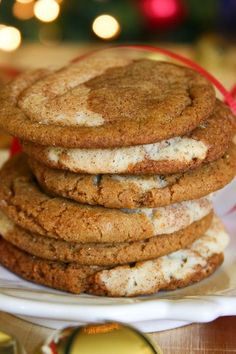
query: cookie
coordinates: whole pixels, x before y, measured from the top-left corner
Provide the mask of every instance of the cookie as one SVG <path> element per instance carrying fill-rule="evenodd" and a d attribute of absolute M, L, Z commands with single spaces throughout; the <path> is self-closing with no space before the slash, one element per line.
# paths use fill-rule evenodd
<path fill-rule="evenodd" d="M 192 224 L 186 228 L 175 233 L 153 237 L 143 241 L 112 244 L 96 244 L 94 243 L 82 244 L 57 240 L 30 233 L 13 223 L 0 211 L 0 233 L 3 238 L 20 249 L 32 255 L 45 259 L 66 262 L 76 262 L 80 264 L 86 265 L 109 266 L 153 259 L 186 247 L 194 242 L 198 238 L 202 236 L 210 226 L 212 221 L 212 214 L 210 214 L 199 221 Z"/>
<path fill-rule="evenodd" d="M 100 243 L 107 242 L 126 242 L 145 239 L 161 234 L 176 232 L 188 226 L 192 223 L 201 219 L 211 212 L 212 208 L 211 197 L 209 196 L 198 200 L 188 201 L 159 208 L 126 209 L 118 210 L 92 206 L 83 205 L 63 198 L 54 198 L 47 195 L 41 191 L 36 183 L 27 163 L 25 155 L 17 155 L 6 163 L 0 172 L 0 209 L 11 219 L 18 225 L 28 230 L 39 234 L 45 236 L 64 239 L 64 240 L 84 243 L 96 242 Z"/>
<path fill-rule="evenodd" d="M 98 267 L 88 267 L 79 265 L 75 263 L 67 263 L 48 261 L 30 255 L 14 246 L 10 243 L 6 241 L 0 236 L 0 264 L 16 274 L 27 280 L 53 288 L 75 293 L 80 293 L 85 291 L 88 286 L 88 277 L 99 269 Z"/>
<path fill-rule="evenodd" d="M 155 143 L 177 136 L 181 136 L 190 132 L 211 115 L 215 104 L 215 92 L 211 83 L 198 73 L 188 68 L 170 63 L 147 59 L 133 60 L 120 55 L 104 52 L 100 52 L 81 61 L 75 62 L 57 71 L 43 75 L 41 80 L 37 77 L 35 81 L 25 83 L 23 92 L 13 95 L 12 87 L 18 87 L 18 80 L 23 81 L 23 77 L 6 86 L 0 96 L 0 126 L 12 134 L 22 139 L 43 145 L 70 148 L 106 148 Z"/>
<path fill-rule="evenodd" d="M 48 167 L 33 159 L 29 159 L 29 164 L 40 186 L 48 193 L 71 199 L 84 204 L 97 205 L 101 205 L 110 208 L 135 208 L 144 207 L 151 208 L 163 206 L 188 200 L 198 199 L 215 191 L 222 188 L 234 178 L 236 170 L 236 147 L 232 144 L 225 154 L 219 159 L 215 161 L 201 166 L 197 169 L 180 174 L 166 176 L 158 175 L 135 176 L 131 175 L 99 175 L 77 174 L 72 172 L 48 168 Z"/>
<path fill-rule="evenodd" d="M 16 105 L 19 98 L 22 92 L 34 83 L 35 83 L 39 80 L 42 79 L 51 73 L 51 71 L 47 69 L 37 69 L 35 70 L 28 70 L 23 73 L 18 75 L 14 80 L 7 84 L 1 92 L 1 94 L 5 95 L 5 90 L 8 92 L 9 100 L 11 104 Z M 7 130 L 5 126 L 4 125 L 2 129 Z"/>
<path fill-rule="evenodd" d="M 204 162 L 210 162 L 222 156 L 228 147 L 232 139 L 233 131 L 233 117 L 228 107 L 218 100 L 213 115 L 205 122 L 187 136 L 171 138 L 171 139 L 157 143 L 151 144 L 109 149 L 69 149 L 50 146 L 46 147 L 32 143 L 24 143 L 23 148 L 28 155 L 52 168 L 64 169 L 79 173 L 86 173 L 93 174 L 102 173 L 153 174 L 167 174 L 179 172 L 195 168 Z"/>
<path fill-rule="evenodd" d="M 208 276 L 212 273 L 220 266 L 224 259 L 223 252 L 229 242 L 229 238 L 223 226 L 219 220 L 215 219 L 211 228 L 205 234 L 205 235 L 193 243 L 190 247 L 150 261 L 136 263 L 135 265 L 119 266 L 109 270 L 101 270 L 90 277 L 90 286 L 88 292 L 98 295 L 115 296 L 122 296 L 124 297 L 155 293 L 160 290 L 172 290 L 186 286 L 199 281 Z"/>
<path fill-rule="evenodd" d="M 209 276 L 223 261 L 223 251 L 228 242 L 228 236 L 216 220 L 212 227 L 199 239 L 193 243 L 190 247 L 153 260 L 105 269 L 100 267 L 82 266 L 75 263 L 66 263 L 46 260 L 30 255 L 14 246 L 0 237 L 0 263 L 11 271 L 26 279 L 39 284 L 74 293 L 86 292 L 98 295 L 119 296 L 123 296 L 127 297 L 132 296 L 152 294 L 161 290 L 173 290 L 177 288 L 189 285 Z"/>

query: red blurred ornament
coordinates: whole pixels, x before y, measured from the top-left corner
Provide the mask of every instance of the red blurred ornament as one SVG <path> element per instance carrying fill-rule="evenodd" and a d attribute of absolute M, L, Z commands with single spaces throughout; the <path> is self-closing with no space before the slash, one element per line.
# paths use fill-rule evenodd
<path fill-rule="evenodd" d="M 4 84 L 6 83 L 17 76 L 19 73 L 20 75 L 20 70 L 19 70 L 16 68 L 11 67 L 2 65 L 0 65 L 0 82 Z"/>
<path fill-rule="evenodd" d="M 147 20 L 149 25 L 157 27 L 170 27 L 174 25 L 179 23 L 184 17 L 186 11 L 184 6 L 181 0 L 140 0 L 140 6 L 143 13 Z"/>
<path fill-rule="evenodd" d="M 20 144 L 18 139 L 17 138 L 13 138 L 10 149 L 10 155 L 11 157 L 21 152 L 22 150 L 22 148 Z"/>

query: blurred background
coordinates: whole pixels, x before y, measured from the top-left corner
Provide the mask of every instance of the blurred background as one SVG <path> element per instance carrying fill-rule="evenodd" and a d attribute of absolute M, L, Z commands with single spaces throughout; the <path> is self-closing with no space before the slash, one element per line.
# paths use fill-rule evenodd
<path fill-rule="evenodd" d="M 61 66 L 73 57 L 89 50 L 117 43 L 149 43 L 170 49 L 197 61 L 217 76 L 228 87 L 232 86 L 236 80 L 236 0 L 80 0 L 0 0 L 0 61 L 1 77 L 3 81 L 16 74 L 21 70 L 32 67 L 47 66 Z"/>
<path fill-rule="evenodd" d="M 75 41 L 97 43 L 103 40 L 119 42 L 142 41 L 163 41 L 187 43 L 191 43 L 207 33 L 217 34 L 229 40 L 234 39 L 236 32 L 236 0 L 230 0 L 34 0 L 1 0 L 0 17 L 1 25 L 13 26 L 18 30 L 23 42 L 38 41 L 43 44 L 48 45 L 59 42 Z M 5 49 L 10 49 L 10 43 L 5 43 Z M 1 39 L 0 45 L 4 50 L 4 44 Z"/>
<path fill-rule="evenodd" d="M 60 66 L 72 57 L 87 50 L 118 43 L 150 43 L 169 48 L 198 61 L 209 70 L 218 71 L 219 78 L 225 80 L 228 85 L 232 84 L 232 72 L 236 73 L 236 0 L 98 0 L 0 0 L 0 62 L 2 66 L 9 66 L 16 69 L 40 66 Z"/>

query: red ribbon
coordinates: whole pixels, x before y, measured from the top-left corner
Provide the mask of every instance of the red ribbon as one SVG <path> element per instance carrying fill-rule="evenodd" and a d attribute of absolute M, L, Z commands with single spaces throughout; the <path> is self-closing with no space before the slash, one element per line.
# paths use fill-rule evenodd
<path fill-rule="evenodd" d="M 234 97 L 236 97 L 236 84 L 232 87 L 231 91 L 231 95 Z M 236 211 L 236 204 L 232 207 L 234 208 L 229 209 L 231 210 L 227 212 L 227 216 L 228 215 Z"/>
<path fill-rule="evenodd" d="M 22 150 L 22 148 L 20 144 L 18 139 L 14 137 L 12 140 L 10 150 L 10 156 L 13 156 L 21 152 Z"/>

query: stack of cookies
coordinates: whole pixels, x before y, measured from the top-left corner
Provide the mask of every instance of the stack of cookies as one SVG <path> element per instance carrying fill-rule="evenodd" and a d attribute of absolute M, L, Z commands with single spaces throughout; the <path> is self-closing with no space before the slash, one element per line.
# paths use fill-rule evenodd
<path fill-rule="evenodd" d="M 134 59 L 107 51 L 98 53 L 73 63 L 57 71 L 40 70 L 24 74 L 17 78 L 1 92 L 0 126 L 21 140 L 24 152 L 14 157 L 5 164 L 0 173 L 0 263 L 21 277 L 40 284 L 75 293 L 85 292 L 98 295 L 119 296 L 132 296 L 153 293 L 163 289 L 167 290 L 185 286 L 209 276 L 223 261 L 223 252 L 228 242 L 228 237 L 221 223 L 213 213 L 211 200 L 212 193 L 228 184 L 236 173 L 236 153 L 232 138 L 235 131 L 234 118 L 226 105 L 216 99 L 213 87 L 206 79 L 191 69 L 170 63 L 144 59 Z"/>

